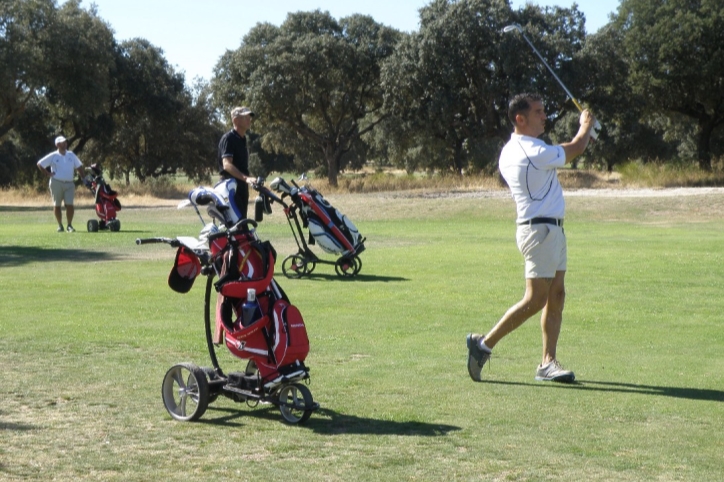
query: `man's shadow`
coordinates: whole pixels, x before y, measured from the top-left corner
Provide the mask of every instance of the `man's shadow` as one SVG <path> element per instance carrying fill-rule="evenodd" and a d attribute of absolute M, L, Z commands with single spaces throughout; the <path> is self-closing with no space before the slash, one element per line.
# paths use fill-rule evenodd
<path fill-rule="evenodd" d="M 612 382 L 588 380 L 581 380 L 571 384 L 555 383 L 542 383 L 540 382 L 532 383 L 484 380 L 483 383 L 493 384 L 527 386 L 548 388 L 552 387 L 565 389 L 591 391 L 622 393 L 661 396 L 694 400 L 707 401 L 724 402 L 724 391 L 719 390 L 678 387 L 672 387 L 645 385 L 617 382 Z"/>

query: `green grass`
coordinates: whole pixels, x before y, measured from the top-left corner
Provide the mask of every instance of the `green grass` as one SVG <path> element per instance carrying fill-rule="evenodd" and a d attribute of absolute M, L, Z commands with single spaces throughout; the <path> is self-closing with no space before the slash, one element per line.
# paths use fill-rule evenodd
<path fill-rule="evenodd" d="M 338 195 L 327 198 L 355 221 L 368 240 L 359 278 L 340 280 L 330 265 L 320 265 L 309 279 L 289 280 L 280 275 L 279 282 L 304 315 L 310 338 L 311 391 L 321 407 L 304 426 L 287 426 L 275 407 L 250 408 L 220 397 L 197 423 L 176 423 L 166 413 L 159 394 L 165 371 L 183 360 L 209 366 L 202 321 L 203 279 L 186 296 L 173 293 L 165 284 L 175 253 L 165 245 L 135 246 L 136 237 L 194 235 L 201 225 L 193 212 L 125 206 L 120 233 L 57 233 L 49 208 L 0 207 L 0 480 L 146 481 L 151 480 L 376 480 L 463 481 L 486 480 L 560 481 L 720 480 L 724 464 L 724 335 L 721 318 L 724 284 L 722 196 L 604 198 L 572 197 L 568 199 L 569 266 L 565 318 L 558 353 L 563 363 L 575 371 L 580 383 L 571 386 L 544 384 L 532 380 L 541 350 L 537 316 L 499 344 L 480 384 L 473 383 L 466 373 L 465 333 L 486 331 L 523 292 L 522 262 L 514 244 L 513 206 L 506 194 L 489 197 L 410 197 L 388 194 Z M 272 241 L 281 256 L 294 252 L 293 240 L 279 209 L 260 225 L 259 235 Z M 88 207 L 78 210 L 76 226 L 93 217 Z M 220 361 L 227 370 L 242 368 L 228 355 Z"/>

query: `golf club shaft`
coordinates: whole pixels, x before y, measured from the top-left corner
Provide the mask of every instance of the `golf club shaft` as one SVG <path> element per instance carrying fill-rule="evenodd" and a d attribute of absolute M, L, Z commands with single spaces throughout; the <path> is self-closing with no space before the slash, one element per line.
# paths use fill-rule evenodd
<path fill-rule="evenodd" d="M 521 27 L 516 23 L 505 28 L 503 32 L 508 32 L 513 30 L 517 30 L 528 44 L 534 52 L 560 85 L 579 111 L 579 112 L 583 112 L 582 106 L 563 83 L 533 44 L 524 33 Z M 591 139 L 597 140 L 601 128 L 601 123 L 596 119 L 594 125 L 590 132 Z"/>
<path fill-rule="evenodd" d="M 555 72 L 546 61 L 533 44 L 524 33 L 521 31 L 519 32 L 545 66 L 553 76 L 581 113 L 584 110 L 580 104 L 568 89 L 560 79 Z"/>

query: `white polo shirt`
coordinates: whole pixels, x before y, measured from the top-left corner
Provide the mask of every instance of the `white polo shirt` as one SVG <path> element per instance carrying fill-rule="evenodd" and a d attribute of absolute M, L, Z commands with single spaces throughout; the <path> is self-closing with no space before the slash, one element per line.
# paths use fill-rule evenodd
<path fill-rule="evenodd" d="M 53 177 L 59 181 L 72 182 L 74 178 L 74 171 L 82 167 L 82 163 L 74 153 L 70 151 L 66 151 L 65 155 L 61 155 L 57 150 L 52 152 L 41 159 L 37 164 L 44 169 L 50 166 L 55 175 Z"/>
<path fill-rule="evenodd" d="M 499 170 L 510 188 L 517 207 L 517 222 L 520 223 L 538 217 L 546 217 L 563 219 L 565 214 L 565 204 L 561 186 L 558 180 L 556 169 L 564 166 L 566 161 L 565 150 L 560 146 L 552 146 L 537 138 L 513 133 L 509 142 L 504 147 L 499 158 Z"/>

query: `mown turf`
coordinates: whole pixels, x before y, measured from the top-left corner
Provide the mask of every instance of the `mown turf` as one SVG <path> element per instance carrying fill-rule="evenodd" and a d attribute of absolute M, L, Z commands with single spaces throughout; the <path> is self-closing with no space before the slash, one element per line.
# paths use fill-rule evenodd
<path fill-rule="evenodd" d="M 466 371 L 465 333 L 486 331 L 523 292 L 522 262 L 514 244 L 513 207 L 508 196 L 382 195 L 332 195 L 329 200 L 353 219 L 368 239 L 361 274 L 354 280 L 338 279 L 332 266 L 320 264 L 310 278 L 295 280 L 277 279 L 305 317 L 310 338 L 311 391 L 321 407 L 304 426 L 287 426 L 273 406 L 250 408 L 221 397 L 197 423 L 177 423 L 168 416 L 161 401 L 161 382 L 167 369 L 182 360 L 209 366 L 203 331 L 203 278 L 185 295 L 175 294 L 165 284 L 175 253 L 165 245 L 135 246 L 136 237 L 195 235 L 201 226 L 193 211 L 128 206 L 121 212 L 122 230 L 118 233 L 55 233 L 50 209 L 0 207 L 0 437 L 0 480 L 389 480 L 633 480 L 721 480 L 724 448 L 724 337 L 721 319 L 724 285 L 722 196 L 604 198 L 580 196 L 569 198 L 566 231 L 569 243 L 566 311 L 558 355 L 575 372 L 579 383 L 569 386 L 538 383 L 532 379 L 541 351 L 537 316 L 499 344 L 480 384 L 471 382 Z M 282 214 L 278 209 L 259 226 L 260 236 L 273 242 L 281 257 L 296 250 Z M 82 205 L 75 225 L 82 228 L 92 212 Z M 221 364 L 233 370 L 242 365 L 225 354 Z"/>

